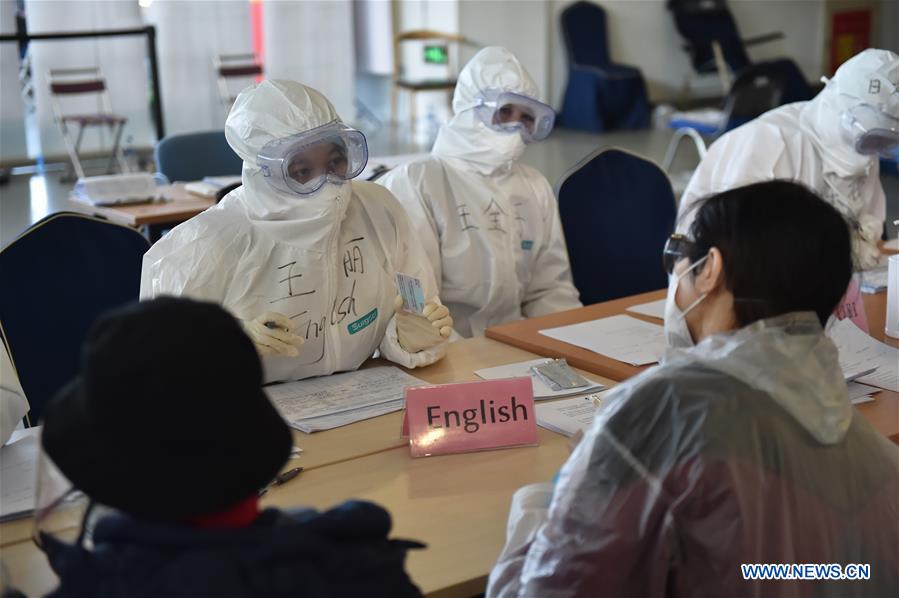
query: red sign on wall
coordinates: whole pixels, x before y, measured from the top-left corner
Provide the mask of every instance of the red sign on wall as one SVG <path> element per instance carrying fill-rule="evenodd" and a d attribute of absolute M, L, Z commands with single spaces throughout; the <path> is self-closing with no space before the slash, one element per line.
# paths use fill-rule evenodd
<path fill-rule="evenodd" d="M 871 46 L 872 14 L 871 9 L 855 9 L 847 11 L 833 12 L 831 20 L 831 42 L 830 71 L 832 75 L 842 63 L 863 50 Z"/>

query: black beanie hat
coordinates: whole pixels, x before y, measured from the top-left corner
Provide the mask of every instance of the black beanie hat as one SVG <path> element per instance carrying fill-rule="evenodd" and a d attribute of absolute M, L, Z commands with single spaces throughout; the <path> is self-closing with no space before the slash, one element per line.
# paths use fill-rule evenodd
<path fill-rule="evenodd" d="M 42 440 L 45 451 L 75 486 L 97 502 L 143 518 L 172 521 L 220 511 L 247 498 L 271 480 L 287 460 L 292 443 L 291 432 L 262 390 L 262 369 L 256 350 L 235 319 L 218 305 L 165 296 L 110 312 L 95 323 L 83 346 L 80 375 L 62 389 L 46 407 Z"/>

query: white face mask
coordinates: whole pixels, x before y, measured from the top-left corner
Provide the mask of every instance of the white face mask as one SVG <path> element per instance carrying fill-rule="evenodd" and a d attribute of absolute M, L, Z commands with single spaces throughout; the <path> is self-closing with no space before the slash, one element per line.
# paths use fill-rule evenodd
<path fill-rule="evenodd" d="M 672 348 L 687 348 L 695 345 L 686 321 L 686 315 L 698 305 L 709 293 L 702 294 L 683 311 L 678 308 L 675 298 L 679 281 L 691 271 L 703 263 L 708 258 L 707 254 L 680 274 L 672 273 L 669 277 L 669 282 L 664 313 L 664 331 L 667 345 Z"/>
<path fill-rule="evenodd" d="M 482 124 L 483 129 L 478 132 L 484 146 L 495 152 L 497 163 L 510 162 L 518 160 L 521 156 L 526 148 L 526 144 L 520 131 L 516 130 L 506 131 L 494 131 Z"/>

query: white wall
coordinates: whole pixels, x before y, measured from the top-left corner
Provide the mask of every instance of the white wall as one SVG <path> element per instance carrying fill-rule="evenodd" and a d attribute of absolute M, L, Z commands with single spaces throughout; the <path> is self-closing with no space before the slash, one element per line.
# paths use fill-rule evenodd
<path fill-rule="evenodd" d="M 145 11 L 146 22 L 156 26 L 161 89 L 166 135 L 223 128 L 227 110 L 220 100 L 213 63 L 215 57 L 222 54 L 252 53 L 251 27 L 249 2 L 245 0 L 218 1 L 212 2 L 200 0 L 163 1 L 157 0 Z"/>
<path fill-rule="evenodd" d="M 531 0 L 511 2 L 507 0 L 459 0 L 459 32 L 481 46 L 497 45 L 504 46 L 514 53 L 534 78 L 545 98 L 551 98 L 551 72 L 552 68 L 550 56 L 552 33 L 552 2 L 548 0 Z M 480 48 L 466 48 L 462 55 L 466 61 Z"/>
<path fill-rule="evenodd" d="M 263 5 L 266 74 L 268 78 L 285 78 L 295 80 L 319 90 L 332 102 L 344 119 L 352 119 L 355 112 L 353 102 L 355 93 L 354 86 L 355 61 L 353 13 L 351 0 L 264 0 Z"/>
<path fill-rule="evenodd" d="M 881 48 L 890 50 L 899 53 L 899 3 L 895 0 L 883 0 L 881 4 L 881 27 L 880 32 L 881 36 L 880 43 Z"/>
<path fill-rule="evenodd" d="M 73 68 L 99 66 L 105 74 L 114 112 L 128 118 L 123 140 L 130 139 L 135 146 L 152 145 L 154 136 L 148 104 L 148 82 L 145 65 L 146 49 L 145 36 L 133 37 L 33 42 L 30 47 L 33 59 L 36 113 L 39 132 L 32 144 L 29 136 L 29 155 L 64 156 L 65 151 L 60 134 L 54 121 L 46 78 L 47 70 L 53 68 Z M 137 28 L 143 25 L 137 2 L 133 0 L 87 0 L 76 2 L 61 0 L 25 0 L 29 32 L 86 31 L 120 28 Z M 98 148 L 102 140 L 105 146 L 111 138 L 107 133 L 94 130 L 85 135 L 83 148 L 88 151 Z M 99 107 L 94 100 L 73 100 L 69 97 L 64 104 L 76 109 L 96 111 Z"/>
<path fill-rule="evenodd" d="M 393 19 L 391 2 L 384 0 L 353 0 L 354 18 L 355 46 L 356 67 L 358 71 L 370 74 L 384 76 L 393 75 Z"/>
<path fill-rule="evenodd" d="M 606 9 L 610 51 L 613 61 L 640 67 L 646 79 L 651 100 L 669 99 L 677 96 L 692 76 L 692 70 L 670 12 L 666 9 L 664 0 L 594 0 Z M 785 34 L 785 40 L 750 49 L 750 56 L 757 60 L 777 56 L 791 56 L 810 80 L 816 80 L 824 72 L 823 55 L 824 20 L 823 3 L 819 0 L 730 0 L 729 5 L 743 37 L 750 37 L 780 30 Z M 556 106 L 560 105 L 566 83 L 567 71 L 565 51 L 558 22 L 561 13 L 571 0 L 553 0 L 553 27 L 552 56 L 553 99 Z M 707 77 L 697 82 L 699 92 L 720 93 L 716 79 Z"/>
<path fill-rule="evenodd" d="M 18 57 L 18 45 L 14 43 L 2 43 L 0 47 L 0 162 L 23 162 L 27 157 L 23 104 L 20 95 L 21 88 L 18 79 L 19 64 Z M 16 8 L 16 0 L 0 0 L 0 34 L 14 34 L 16 30 L 15 20 Z"/>

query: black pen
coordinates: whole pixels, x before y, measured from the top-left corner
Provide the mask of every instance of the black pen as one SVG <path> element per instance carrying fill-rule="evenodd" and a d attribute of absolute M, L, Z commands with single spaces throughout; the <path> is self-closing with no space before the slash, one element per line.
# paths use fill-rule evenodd
<path fill-rule="evenodd" d="M 262 496 L 266 494 L 270 487 L 283 484 L 294 478 L 302 472 L 304 468 L 302 467 L 297 467 L 281 473 L 270 483 L 258 492 L 258 496 Z"/>

